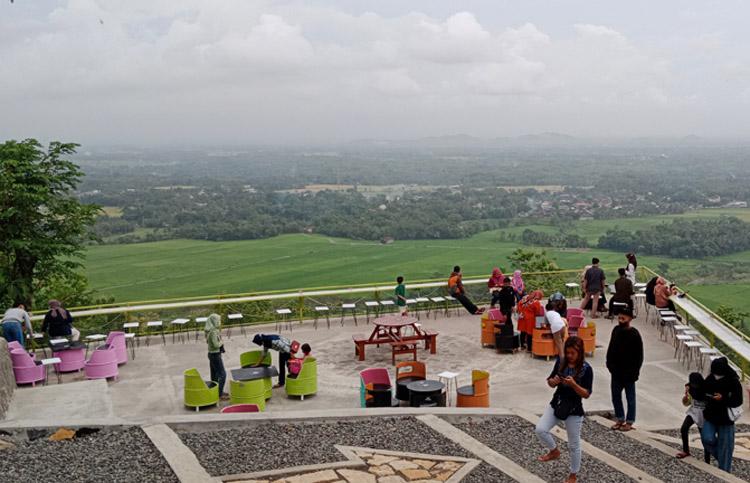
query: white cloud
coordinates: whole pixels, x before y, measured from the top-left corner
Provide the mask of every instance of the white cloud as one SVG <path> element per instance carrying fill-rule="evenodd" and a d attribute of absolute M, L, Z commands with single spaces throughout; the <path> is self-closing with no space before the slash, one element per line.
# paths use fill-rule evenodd
<path fill-rule="evenodd" d="M 715 92 L 702 84 L 709 79 L 732 79 L 731 90 L 724 85 L 721 102 L 738 101 L 746 97 L 748 59 L 735 49 L 733 58 L 720 59 L 723 45 L 731 41 L 713 25 L 707 32 L 665 37 L 665 49 L 635 38 L 620 27 L 593 23 L 561 25 L 549 30 L 530 20 L 510 25 L 496 23 L 466 11 L 441 16 L 422 11 L 392 15 L 348 12 L 333 5 L 245 0 L 206 2 L 199 0 L 130 0 L 122 3 L 99 0 L 60 0 L 51 8 L 17 2 L 0 6 L 0 95 L 0 131 L 19 136 L 72 134 L 77 140 L 115 141 L 124 134 L 134 141 L 160 139 L 161 126 L 179 124 L 188 131 L 168 134 L 190 140 L 225 132 L 228 140 L 241 140 L 250 131 L 255 137 L 246 141 L 297 139 L 303 134 L 311 139 L 326 139 L 330 132 L 349 138 L 388 136 L 392 119 L 419 118 L 421 129 L 500 135 L 509 133 L 491 131 L 497 125 L 512 126 L 522 132 L 538 130 L 532 120 L 543 118 L 559 123 L 559 130 L 598 128 L 603 125 L 598 118 L 571 125 L 568 114 L 585 105 L 610 118 L 613 126 L 639 123 L 621 116 L 622 107 L 636 111 L 675 109 L 717 98 Z M 706 67 L 686 82 L 684 63 L 695 48 L 707 53 Z M 357 112 L 362 119 L 372 112 L 377 114 L 365 128 L 349 121 L 349 115 Z M 280 129 L 293 113 L 299 130 Z M 507 111 L 507 118 L 498 123 L 497 117 Z M 681 76 L 675 75 L 674 65 L 679 63 Z M 361 132 L 364 128 L 383 132 Z"/>

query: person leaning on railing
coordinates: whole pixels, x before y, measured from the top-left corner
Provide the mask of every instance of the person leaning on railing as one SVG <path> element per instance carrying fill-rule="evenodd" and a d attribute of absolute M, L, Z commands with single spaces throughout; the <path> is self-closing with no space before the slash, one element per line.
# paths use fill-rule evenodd
<path fill-rule="evenodd" d="M 3 337 L 9 342 L 16 341 L 25 347 L 24 340 L 24 335 L 23 324 L 25 323 L 27 333 L 30 337 L 33 333 L 33 331 L 30 318 L 23 303 L 19 303 L 13 308 L 8 309 L 3 316 L 1 323 Z"/>

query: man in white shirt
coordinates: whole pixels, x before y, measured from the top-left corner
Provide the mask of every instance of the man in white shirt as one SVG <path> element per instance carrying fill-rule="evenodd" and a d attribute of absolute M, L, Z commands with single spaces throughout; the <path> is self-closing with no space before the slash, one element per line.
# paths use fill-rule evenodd
<path fill-rule="evenodd" d="M 560 360 L 564 360 L 565 355 L 564 350 L 564 343 L 567 330 L 567 324 L 560 314 L 554 309 L 554 304 L 550 301 L 546 307 L 545 317 L 549 325 Z"/>

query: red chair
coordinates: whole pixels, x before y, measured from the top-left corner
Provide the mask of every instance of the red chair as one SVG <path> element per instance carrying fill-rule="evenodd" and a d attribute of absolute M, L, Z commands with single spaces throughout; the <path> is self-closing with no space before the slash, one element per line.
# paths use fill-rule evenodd
<path fill-rule="evenodd" d="M 14 374 L 17 384 L 31 384 L 35 387 L 35 383 L 46 379 L 46 371 L 45 367 L 33 359 L 32 356 L 23 349 L 13 349 L 11 352 L 11 357 Z"/>
<path fill-rule="evenodd" d="M 369 368 L 371 369 L 366 369 L 360 372 L 360 380 L 361 384 L 360 389 L 360 397 L 361 407 L 367 407 L 367 403 L 373 398 L 368 393 L 367 389 L 372 389 L 375 384 L 385 385 L 392 387 L 388 371 L 383 368 Z"/>
<path fill-rule="evenodd" d="M 258 405 L 254 404 L 235 404 L 222 408 L 220 412 L 223 413 L 251 413 L 260 412 Z"/>

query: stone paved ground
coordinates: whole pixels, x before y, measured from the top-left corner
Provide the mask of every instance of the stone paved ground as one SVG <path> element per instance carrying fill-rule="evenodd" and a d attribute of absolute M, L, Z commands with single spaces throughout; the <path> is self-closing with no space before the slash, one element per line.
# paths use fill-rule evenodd
<path fill-rule="evenodd" d="M 75 439 L 51 442 L 47 440 L 47 432 L 39 434 L 30 433 L 32 437 L 41 436 L 32 441 L 15 439 L 11 442 L 15 446 L 0 450 L 0 481 L 19 483 L 57 483 L 64 481 L 100 483 L 104 481 L 115 481 L 125 483 L 155 482 L 164 483 L 176 483 L 178 480 L 167 463 L 142 430 L 136 427 L 122 430 L 115 429 L 102 431 Z M 7 440 L 12 439 L 6 436 L 1 438 Z"/>
<path fill-rule="evenodd" d="M 417 453 L 475 458 L 472 454 L 412 417 L 386 418 L 368 420 L 308 422 L 302 423 L 265 423 L 241 429 L 194 432 L 180 432 L 180 438 L 197 455 L 200 462 L 212 476 L 238 474 L 343 460 L 341 453 L 335 448 L 335 444 Z M 463 481 L 470 483 L 508 482 L 513 480 L 492 466 L 481 463 Z"/>

